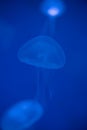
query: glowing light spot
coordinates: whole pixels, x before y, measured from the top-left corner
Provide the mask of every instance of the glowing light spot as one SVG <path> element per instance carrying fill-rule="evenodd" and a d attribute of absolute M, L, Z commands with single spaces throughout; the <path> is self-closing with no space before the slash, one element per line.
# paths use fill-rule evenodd
<path fill-rule="evenodd" d="M 53 0 L 48 1 L 50 0 L 46 1 L 44 1 L 41 5 L 41 11 L 45 14 L 51 16 L 59 16 L 65 11 L 65 7 L 64 3 L 60 0 L 56 1 L 56 0 L 51 1 Z"/>
<path fill-rule="evenodd" d="M 52 8 L 48 9 L 48 14 L 52 16 L 54 16 L 58 15 L 60 11 L 56 8 Z"/>

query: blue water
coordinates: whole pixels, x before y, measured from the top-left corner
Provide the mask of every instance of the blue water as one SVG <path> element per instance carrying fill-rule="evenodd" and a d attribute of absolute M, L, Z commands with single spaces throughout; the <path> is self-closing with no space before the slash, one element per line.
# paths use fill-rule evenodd
<path fill-rule="evenodd" d="M 47 80 L 44 78 L 45 82 L 41 79 L 41 83 L 50 87 L 52 91 L 52 98 L 46 101 L 47 108 L 44 114 L 41 119 L 36 122 L 31 129 L 36 130 L 40 129 L 47 130 L 45 129 L 56 130 L 87 130 L 87 59 L 87 16 L 86 18 L 87 12 L 87 2 L 84 0 L 71 0 L 65 0 L 66 10 L 61 17 L 57 18 L 55 24 L 56 29 L 53 35 L 53 37 L 62 47 L 65 53 L 66 57 L 66 63 L 64 67 L 60 69 L 50 71 L 48 75 Z M 39 8 L 40 0 L 35 0 L 23 1 L 8 1 L 2 0 L 4 1 L 0 1 L 0 104 L 0 122 L 5 111 L 13 106 L 14 104 L 27 99 L 31 99 L 35 96 L 36 92 L 37 84 L 37 69 L 34 67 L 20 62 L 17 57 L 17 53 L 20 47 L 30 39 L 41 34 L 44 29 L 45 22 L 49 22 L 48 18 L 40 12 Z M 48 89 L 46 92 L 46 96 L 48 99 Z M 48 30 L 48 34 L 50 34 L 49 32 Z"/>

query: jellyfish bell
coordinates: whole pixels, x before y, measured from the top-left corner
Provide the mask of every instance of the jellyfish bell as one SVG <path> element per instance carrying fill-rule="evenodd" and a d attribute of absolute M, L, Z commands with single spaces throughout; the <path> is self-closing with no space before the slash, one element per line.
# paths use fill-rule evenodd
<path fill-rule="evenodd" d="M 32 100 L 31 101 L 27 100 L 28 101 L 24 100 L 26 101 L 22 101 L 16 104 L 6 111 L 2 119 L 2 130 L 23 130 L 27 128 L 30 128 L 34 123 L 40 119 L 43 114 L 43 109 L 41 105 L 37 102 Z"/>
<path fill-rule="evenodd" d="M 39 67 L 47 69 L 58 69 L 63 67 L 65 63 L 65 55 L 63 50 L 59 44 L 53 39 L 47 36 L 38 36 L 30 40 L 24 45 L 19 49 L 18 53 L 18 57 L 20 61 L 30 65 L 32 65 L 36 67 Z"/>

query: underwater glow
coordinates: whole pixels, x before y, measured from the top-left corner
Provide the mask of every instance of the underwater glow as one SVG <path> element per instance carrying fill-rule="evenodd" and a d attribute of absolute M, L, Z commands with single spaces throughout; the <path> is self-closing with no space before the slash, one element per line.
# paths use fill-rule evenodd
<path fill-rule="evenodd" d="M 59 11 L 57 8 L 52 8 L 48 9 L 48 14 L 52 16 L 54 16 L 58 15 Z"/>
<path fill-rule="evenodd" d="M 65 7 L 63 2 L 61 1 L 63 0 L 47 0 L 43 1 L 43 3 L 41 5 L 41 11 L 45 14 L 51 16 L 59 16 L 65 11 Z"/>
<path fill-rule="evenodd" d="M 30 65 L 32 65 L 36 67 L 39 67 L 47 69 L 58 69 L 63 67 L 65 63 L 65 55 L 63 50 L 59 44 L 53 39 L 47 36 L 38 36 L 30 40 L 21 47 L 18 52 L 18 57 L 20 61 Z"/>
<path fill-rule="evenodd" d="M 40 119 L 43 114 L 43 109 L 39 103 L 35 101 L 31 100 L 31 101 L 28 100 L 26 101 L 27 100 L 20 102 L 16 104 L 12 107 L 6 111 L 2 119 L 2 130 L 25 130 L 26 128 L 30 128 L 34 123 Z"/>

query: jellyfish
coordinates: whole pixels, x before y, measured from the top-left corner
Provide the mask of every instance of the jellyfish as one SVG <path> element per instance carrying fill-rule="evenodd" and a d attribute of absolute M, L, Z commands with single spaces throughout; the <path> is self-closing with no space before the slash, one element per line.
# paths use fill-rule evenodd
<path fill-rule="evenodd" d="M 44 15 L 48 16 L 48 24 L 50 35 L 53 36 L 55 34 L 56 30 L 56 18 L 61 17 L 59 16 L 63 16 L 62 15 L 65 11 L 65 5 L 63 1 L 61 0 L 45 0 L 41 3 L 40 8 L 41 11 Z M 47 27 L 46 28 L 47 30 Z"/>
<path fill-rule="evenodd" d="M 63 50 L 61 46 L 53 39 L 47 36 L 38 36 L 30 40 L 24 45 L 19 49 L 18 54 L 18 58 L 20 61 L 30 65 L 32 65 L 36 67 L 39 67 L 47 69 L 58 69 L 63 67 L 65 63 L 65 55 Z"/>
<path fill-rule="evenodd" d="M 48 101 L 52 96 L 51 91 L 52 93 L 52 90 L 48 84 L 47 86 L 48 76 L 49 71 L 54 70 L 55 70 L 59 69 L 63 67 L 65 63 L 65 56 L 64 52 L 62 48 L 55 40 L 50 37 L 43 35 L 45 36 L 40 36 L 34 37 L 34 38 L 30 40 L 26 43 L 20 48 L 19 48 L 17 56 L 18 56 L 19 61 L 24 63 L 25 64 L 30 65 L 36 68 L 37 75 L 36 79 L 37 77 L 36 93 L 34 98 L 32 99 L 36 102 L 40 104 L 40 105 L 43 109 L 43 111 L 45 111 L 47 107 L 48 103 Z M 30 121 L 30 118 L 29 119 Z"/>
<path fill-rule="evenodd" d="M 40 119 L 43 114 L 43 109 L 41 105 L 39 103 L 32 100 L 26 100 L 22 101 L 19 101 L 21 102 L 17 103 L 7 110 L 4 114 L 2 120 L 2 130 L 25 130 L 26 128 L 30 128 L 34 123 Z"/>

